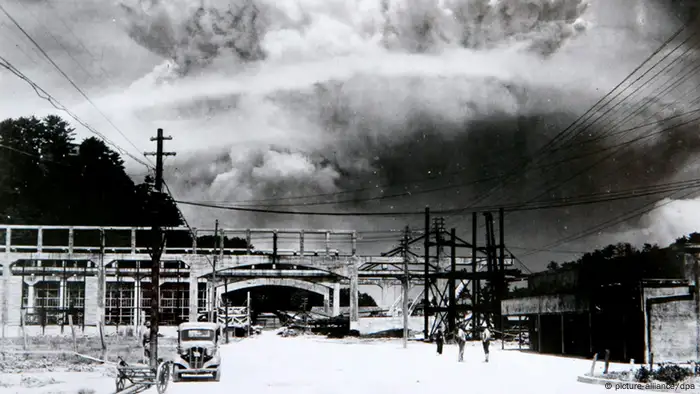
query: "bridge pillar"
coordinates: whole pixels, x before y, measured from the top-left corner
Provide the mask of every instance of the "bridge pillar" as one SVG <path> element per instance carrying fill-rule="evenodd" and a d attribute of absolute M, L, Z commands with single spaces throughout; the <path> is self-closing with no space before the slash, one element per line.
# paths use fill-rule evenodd
<path fill-rule="evenodd" d="M 358 286 L 359 282 L 358 277 L 358 266 L 357 259 L 353 257 L 350 260 L 349 264 L 350 278 L 350 328 L 352 330 L 359 330 L 359 312 L 358 293 L 359 289 Z"/>
<path fill-rule="evenodd" d="M 10 263 L 9 260 L 7 263 L 3 262 L 3 269 L 6 280 L 4 292 L 6 295 L 6 299 L 3 306 L 6 308 L 6 317 L 7 315 L 6 323 L 9 325 L 15 325 L 19 326 L 21 319 L 22 293 L 22 288 L 23 284 L 21 276 L 13 276 L 9 267 Z"/>
<path fill-rule="evenodd" d="M 36 285 L 39 281 L 39 278 L 34 278 L 32 281 L 32 277 L 23 277 L 23 282 L 22 287 L 25 283 L 27 286 L 27 303 L 26 308 L 28 313 L 33 313 L 35 305 L 35 295 Z M 20 291 L 21 293 L 21 288 Z"/>
<path fill-rule="evenodd" d="M 193 269 L 189 275 L 189 322 L 196 322 L 198 317 L 198 298 L 199 294 L 198 290 L 199 276 Z"/>
<path fill-rule="evenodd" d="M 104 319 L 105 311 L 105 305 L 106 285 L 100 286 L 100 281 L 105 279 L 104 274 L 104 267 L 100 267 L 103 263 L 101 256 L 97 255 L 90 256 L 89 260 L 93 262 L 97 268 L 97 276 L 88 276 L 85 280 L 85 325 L 97 325 Z M 95 293 L 96 297 L 89 297 Z"/>
<path fill-rule="evenodd" d="M 141 327 L 145 322 L 141 321 L 141 303 L 140 303 L 142 296 L 142 287 L 141 278 L 135 278 L 134 283 L 133 302 L 133 306 L 132 319 L 134 332 L 138 333 Z"/>
<path fill-rule="evenodd" d="M 2 267 L 2 292 L 0 293 L 0 297 L 2 297 L 2 313 L 0 317 L 2 321 L 2 337 L 4 338 L 6 334 L 6 327 L 8 324 L 9 317 L 9 313 L 10 285 L 11 274 L 10 263 L 10 259 L 1 259 Z"/>
<path fill-rule="evenodd" d="M 335 282 L 332 291 L 333 297 L 332 304 L 333 302 L 332 309 L 332 314 L 334 317 L 340 315 L 340 282 Z"/>

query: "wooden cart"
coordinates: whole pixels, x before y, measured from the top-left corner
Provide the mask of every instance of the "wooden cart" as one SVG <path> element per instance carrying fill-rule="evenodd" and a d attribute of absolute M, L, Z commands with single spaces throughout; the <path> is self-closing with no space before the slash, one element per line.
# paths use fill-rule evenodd
<path fill-rule="evenodd" d="M 160 360 L 157 368 L 153 368 L 147 365 L 140 364 L 134 365 L 129 365 L 120 357 L 120 361 L 117 366 L 116 389 L 116 394 L 139 393 L 144 391 L 154 386 L 156 387 L 158 394 L 164 394 L 167 388 L 170 378 L 172 367 L 172 362 Z"/>

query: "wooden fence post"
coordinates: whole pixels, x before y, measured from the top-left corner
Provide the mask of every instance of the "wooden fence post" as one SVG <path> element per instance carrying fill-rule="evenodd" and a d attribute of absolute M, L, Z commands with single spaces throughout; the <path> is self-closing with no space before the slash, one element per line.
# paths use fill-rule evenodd
<path fill-rule="evenodd" d="M 20 320 L 21 326 L 21 331 L 23 339 L 23 350 L 28 350 L 28 344 L 25 325 L 26 327 L 26 309 L 22 309 L 21 312 L 21 322 Z"/>
<path fill-rule="evenodd" d="M 101 343 L 102 356 L 101 357 L 102 360 L 107 361 L 106 358 L 107 348 L 104 336 L 104 327 L 102 321 L 98 321 L 98 327 Z"/>
<path fill-rule="evenodd" d="M 595 366 L 598 357 L 598 353 L 595 353 L 593 359 L 590 371 L 590 376 L 594 377 Z"/>
<path fill-rule="evenodd" d="M 75 328 L 73 320 L 73 317 L 70 313 L 68 316 L 68 322 L 71 330 L 73 345 L 73 351 L 77 353 L 77 342 Z"/>

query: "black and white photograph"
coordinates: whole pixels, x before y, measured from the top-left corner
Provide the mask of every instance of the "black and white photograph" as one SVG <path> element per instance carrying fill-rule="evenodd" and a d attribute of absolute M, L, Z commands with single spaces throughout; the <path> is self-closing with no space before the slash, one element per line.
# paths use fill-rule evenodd
<path fill-rule="evenodd" d="M 488 394 L 700 393 L 700 0 L 0 0 L 0 394 L 226 394 L 419 394 L 457 392 Z"/>

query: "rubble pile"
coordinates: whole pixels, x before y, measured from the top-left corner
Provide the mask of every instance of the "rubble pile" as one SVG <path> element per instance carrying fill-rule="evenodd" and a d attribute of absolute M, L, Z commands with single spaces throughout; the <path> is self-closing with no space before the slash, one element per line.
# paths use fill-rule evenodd
<path fill-rule="evenodd" d="M 43 387 L 49 385 L 61 383 L 53 378 L 49 377 L 50 378 L 40 378 L 32 376 L 22 376 L 20 386 L 27 388 L 36 388 Z"/>

